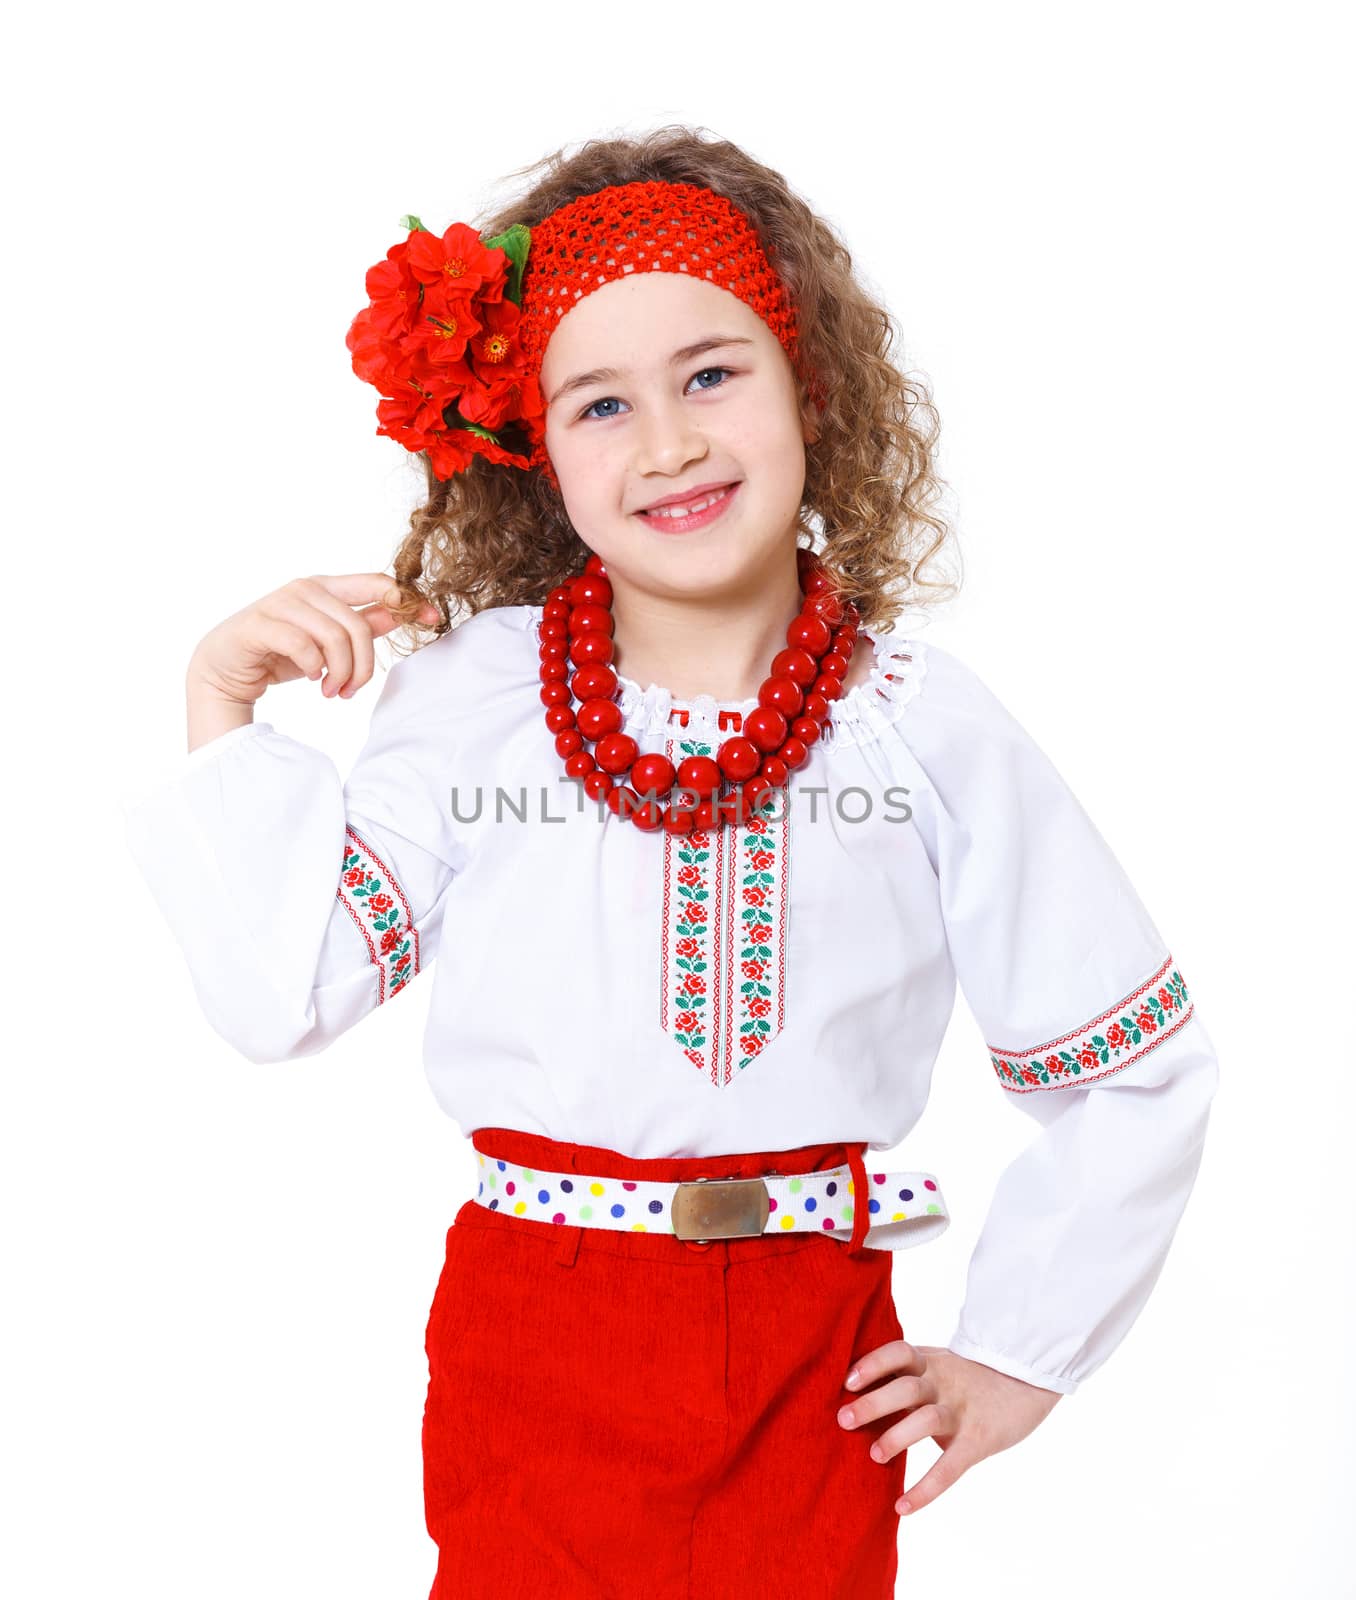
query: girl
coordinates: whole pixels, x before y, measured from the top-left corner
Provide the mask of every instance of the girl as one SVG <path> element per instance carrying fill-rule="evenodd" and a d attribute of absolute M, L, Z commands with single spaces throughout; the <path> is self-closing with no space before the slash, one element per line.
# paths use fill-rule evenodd
<path fill-rule="evenodd" d="M 488 1577 L 500 1596 L 890 1596 L 900 1514 L 931 1502 L 975 1462 L 1020 1440 L 1111 1355 L 1146 1302 L 1193 1184 L 1218 1071 L 1214 1053 L 1171 952 L 1093 824 L 1050 763 L 984 683 L 949 651 L 889 631 L 905 602 L 927 606 L 955 588 L 924 576 L 949 532 L 933 511 L 935 412 L 887 358 L 891 323 L 855 281 L 846 249 L 779 176 L 730 144 L 671 128 L 552 155 L 521 198 L 482 228 L 408 229 L 367 277 L 368 301 L 347 336 L 355 372 L 380 390 L 379 427 L 423 461 L 428 493 L 386 574 L 296 579 L 217 626 L 197 645 L 188 675 L 189 757 L 172 780 L 126 807 L 131 847 L 184 950 L 208 1020 L 252 1062 L 317 1052 L 435 964 L 424 1055 L 434 1093 L 477 1150 L 478 1188 L 454 1217 L 426 1331 L 430 1379 L 423 1425 L 427 1524 L 439 1550 L 434 1599 L 465 1595 Z M 998 1085 L 1040 1131 L 1000 1178 L 948 1345 L 906 1343 L 891 1295 L 892 1252 L 937 1237 L 948 1215 L 934 1174 L 874 1171 L 863 1157 L 898 1145 L 921 1116 L 958 981 L 985 1035 Z M 268 686 L 304 675 L 347 697 L 373 676 L 373 640 L 401 625 L 422 644 L 391 668 L 346 784 L 325 756 L 254 716 Z M 905 1495 L 907 1448 L 930 1436 L 943 1453 Z"/>

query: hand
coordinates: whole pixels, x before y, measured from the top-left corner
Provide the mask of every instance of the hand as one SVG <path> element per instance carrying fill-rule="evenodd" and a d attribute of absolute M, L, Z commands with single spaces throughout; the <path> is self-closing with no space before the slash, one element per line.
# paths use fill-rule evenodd
<path fill-rule="evenodd" d="M 188 669 L 189 693 L 251 707 L 271 685 L 306 676 L 314 680 L 327 668 L 322 694 L 349 697 L 371 677 L 374 666 L 373 640 L 389 632 L 399 622 L 389 608 L 400 603 L 392 578 L 383 572 L 297 578 L 224 620 L 198 643 Z M 417 619 L 430 625 L 441 616 L 434 604 L 425 603 Z"/>
<path fill-rule="evenodd" d="M 878 1347 L 855 1363 L 860 1382 L 846 1385 L 856 1397 L 850 1401 L 851 1423 L 839 1412 L 840 1425 L 851 1428 L 900 1410 L 909 1414 L 878 1437 L 871 1451 L 882 1462 L 929 1436 L 942 1447 L 942 1455 L 895 1506 L 904 1515 L 934 1500 L 977 1462 L 1022 1440 L 1040 1424 L 1063 1396 L 955 1354 L 944 1347 L 914 1346 L 900 1340 Z M 866 1387 L 883 1377 L 891 1380 L 871 1390 Z"/>

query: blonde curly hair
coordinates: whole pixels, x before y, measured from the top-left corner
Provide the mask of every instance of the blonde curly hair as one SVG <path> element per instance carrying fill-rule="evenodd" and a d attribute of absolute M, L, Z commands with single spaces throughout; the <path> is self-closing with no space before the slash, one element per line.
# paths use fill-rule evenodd
<path fill-rule="evenodd" d="M 671 124 L 645 134 L 592 139 L 570 156 L 562 148 L 507 176 L 530 180 L 521 197 L 474 224 L 483 238 L 498 235 L 517 222 L 531 227 L 567 202 L 609 186 L 644 180 L 700 184 L 727 198 L 747 216 L 766 248 L 774 247 L 779 271 L 796 302 L 805 367 L 822 384 L 825 407 L 817 420 L 820 435 L 806 447 L 806 478 L 798 522 L 798 543 L 819 553 L 844 599 L 856 603 L 864 628 L 886 632 L 903 611 L 952 599 L 960 587 L 953 580 L 929 581 L 922 573 L 954 536 L 937 506 L 945 487 L 933 464 L 940 424 L 925 379 L 901 372 L 888 357 L 896 335 L 890 315 L 858 284 L 847 247 L 775 171 L 706 129 Z M 551 589 L 579 572 L 591 553 L 567 517 L 562 498 L 542 474 L 473 457 L 467 469 L 441 481 L 424 451 L 417 453 L 428 489 L 392 559 L 401 627 L 388 638 L 406 637 L 416 649 L 481 611 L 496 606 L 543 603 Z M 431 601 L 441 615 L 436 625 L 418 623 L 418 612 Z"/>

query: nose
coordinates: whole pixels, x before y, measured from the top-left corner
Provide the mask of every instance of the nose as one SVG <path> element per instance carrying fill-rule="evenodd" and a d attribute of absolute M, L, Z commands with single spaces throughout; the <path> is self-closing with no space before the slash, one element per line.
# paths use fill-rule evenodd
<path fill-rule="evenodd" d="M 634 433 L 638 445 L 634 467 L 637 475 L 679 476 L 687 466 L 704 458 L 708 451 L 705 440 L 693 417 L 691 409 L 679 402 L 658 402 L 646 408 Z"/>

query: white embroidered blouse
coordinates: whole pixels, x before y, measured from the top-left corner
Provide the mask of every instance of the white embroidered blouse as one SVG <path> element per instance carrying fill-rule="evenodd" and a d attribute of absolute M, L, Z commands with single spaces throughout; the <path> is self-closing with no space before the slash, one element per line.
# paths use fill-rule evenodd
<path fill-rule="evenodd" d="M 1050 762 L 975 673 L 935 643 L 861 633 L 874 655 L 871 676 L 834 703 L 831 723 L 777 804 L 745 828 L 676 836 L 614 817 L 564 774 L 540 701 L 538 605 L 485 610 L 389 668 L 360 757 L 344 783 L 327 755 L 259 721 L 200 745 L 164 781 L 122 800 L 130 848 L 185 954 L 200 1003 L 215 1030 L 252 1062 L 273 1062 L 317 1052 L 434 965 L 423 1055 L 434 1096 L 467 1137 L 480 1126 L 513 1127 L 644 1157 L 720 1154 L 860 1139 L 877 1152 L 896 1146 L 921 1117 L 958 982 L 987 1042 L 998 1083 L 1041 1129 L 1001 1176 L 974 1255 L 951 1350 L 1043 1387 L 1069 1394 L 1119 1345 L 1148 1298 L 1195 1179 L 1218 1072 L 1214 1051 L 1171 953 L 1101 835 Z M 723 706 L 622 680 L 624 725 L 645 750 L 710 755 L 756 701 Z"/>

